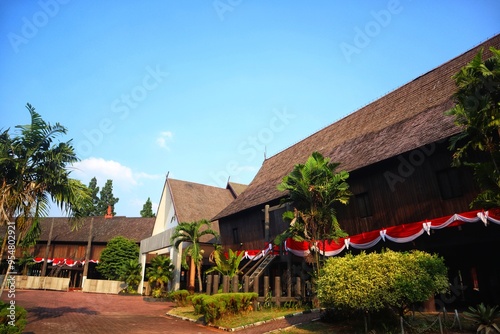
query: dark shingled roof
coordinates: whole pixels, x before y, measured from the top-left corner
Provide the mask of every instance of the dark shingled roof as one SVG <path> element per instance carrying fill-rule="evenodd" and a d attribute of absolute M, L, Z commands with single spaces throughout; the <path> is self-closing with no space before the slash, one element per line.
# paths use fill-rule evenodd
<path fill-rule="evenodd" d="M 485 49 L 485 56 L 491 55 L 487 50 L 491 45 L 500 48 L 500 34 L 491 39 L 410 82 L 342 119 L 330 125 L 283 151 L 265 160 L 258 173 L 245 191 L 227 207 L 212 219 L 219 219 L 282 197 L 283 193 L 276 189 L 282 178 L 292 170 L 295 164 L 304 163 L 313 151 L 317 151 L 341 164 L 340 168 L 352 171 L 400 154 L 458 133 L 460 129 L 455 126 L 451 117 L 445 116 L 444 112 L 453 106 L 452 96 L 456 89 L 452 76 L 475 56 L 480 47 Z"/>
<path fill-rule="evenodd" d="M 130 218 L 119 216 L 107 219 L 101 216 L 93 218 L 93 243 L 106 243 L 111 239 L 117 236 L 121 236 L 139 242 L 143 239 L 151 236 L 154 226 L 155 218 Z M 54 220 L 54 226 L 52 236 L 52 242 L 83 243 L 87 243 L 89 234 L 91 217 L 87 217 L 82 220 L 81 225 L 78 229 L 72 231 L 68 217 L 57 217 L 53 218 L 42 218 L 40 222 L 42 232 L 39 241 L 43 242 L 47 242 L 49 235 L 52 219 Z"/>

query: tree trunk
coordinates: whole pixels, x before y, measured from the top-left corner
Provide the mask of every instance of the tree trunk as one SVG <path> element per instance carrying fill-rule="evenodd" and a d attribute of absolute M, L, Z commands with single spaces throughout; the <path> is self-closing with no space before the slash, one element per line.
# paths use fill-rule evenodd
<path fill-rule="evenodd" d="M 196 268 L 194 260 L 194 259 L 191 255 L 190 260 L 189 279 L 188 291 L 193 292 L 194 292 L 195 288 L 195 276 Z"/>
<path fill-rule="evenodd" d="M 198 280 L 199 292 L 202 293 L 203 289 L 201 277 L 201 264 L 199 264 L 197 269 Z"/>
<path fill-rule="evenodd" d="M 47 262 L 50 250 L 51 241 L 53 232 L 54 220 L 54 218 L 52 218 L 51 225 L 49 233 L 49 236 L 46 247 L 44 260 L 40 276 L 43 277 L 46 275 L 47 266 L 48 264 Z"/>
<path fill-rule="evenodd" d="M 87 278 L 89 265 L 91 249 L 93 233 L 93 222 L 94 218 L 92 217 L 91 219 L 89 233 L 88 241 L 86 251 L 85 261 L 83 273 L 82 278 L 82 289 L 84 286 L 85 281 Z"/>

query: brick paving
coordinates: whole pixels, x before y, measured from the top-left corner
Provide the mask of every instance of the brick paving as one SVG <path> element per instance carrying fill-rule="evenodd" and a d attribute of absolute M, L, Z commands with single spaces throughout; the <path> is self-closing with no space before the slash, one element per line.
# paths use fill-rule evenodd
<path fill-rule="evenodd" d="M 126 296 L 84 293 L 75 291 L 71 292 L 32 290 L 16 291 L 16 304 L 25 308 L 28 312 L 28 323 L 23 333 L 27 334 L 92 333 L 104 333 L 108 334 L 123 333 L 145 334 L 150 333 L 188 333 L 192 334 L 217 333 L 227 333 L 223 330 L 198 324 L 166 315 L 169 310 L 174 307 L 174 303 L 162 302 L 146 302 L 139 296 Z M 262 334 L 313 320 L 319 317 L 319 313 L 307 313 L 299 316 L 289 317 L 235 331 L 241 334 Z M 2 299 L 8 302 L 7 295 L 4 291 Z"/>

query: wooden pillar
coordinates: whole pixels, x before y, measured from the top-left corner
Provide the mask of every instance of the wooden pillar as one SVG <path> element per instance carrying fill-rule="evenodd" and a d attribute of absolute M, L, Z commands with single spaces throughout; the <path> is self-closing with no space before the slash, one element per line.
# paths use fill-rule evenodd
<path fill-rule="evenodd" d="M 259 293 L 259 281 L 258 277 L 256 277 L 253 282 L 253 292 L 257 293 L 258 295 Z"/>
<path fill-rule="evenodd" d="M 49 235 L 46 246 L 44 260 L 40 276 L 42 277 L 46 276 L 47 264 L 48 266 L 47 260 L 49 256 L 51 242 L 53 231 L 54 222 L 54 218 L 52 218 L 51 222 L 51 226 L 49 231 Z"/>
<path fill-rule="evenodd" d="M 287 284 L 287 297 L 292 297 L 292 269 L 291 271 L 292 263 L 292 255 L 290 251 L 289 254 L 287 256 L 287 275 L 288 279 Z"/>
<path fill-rule="evenodd" d="M 265 241 L 268 242 L 270 241 L 270 225 L 269 214 L 269 210 L 270 206 L 269 205 L 265 205 L 264 213 L 265 235 Z"/>
<path fill-rule="evenodd" d="M 301 285 L 302 285 L 301 280 L 302 279 L 298 276 L 296 279 L 295 290 L 295 297 L 303 297 Z"/>
<path fill-rule="evenodd" d="M 246 293 L 250 292 L 249 291 L 249 278 L 250 280 L 249 276 L 244 276 L 243 281 L 243 286 L 244 284 L 243 291 Z"/>
<path fill-rule="evenodd" d="M 212 285 L 212 281 L 213 275 L 207 275 L 206 293 L 207 295 L 211 295 Z"/>
<path fill-rule="evenodd" d="M 257 293 L 258 296 L 259 294 L 259 280 L 256 276 L 253 282 L 253 292 Z M 258 310 L 258 302 L 257 298 L 256 298 L 253 304 L 253 308 L 254 310 Z"/>
<path fill-rule="evenodd" d="M 219 275 L 214 275 L 213 280 L 213 294 L 217 294 L 218 293 L 219 285 Z"/>
<path fill-rule="evenodd" d="M 270 288 L 269 281 L 269 276 L 264 276 L 264 297 L 267 297 L 268 294 L 270 289 L 269 286 Z"/>
<path fill-rule="evenodd" d="M 229 277 L 225 275 L 224 277 L 223 275 L 223 293 L 228 293 L 229 291 Z"/>
<path fill-rule="evenodd" d="M 232 291 L 230 291 L 234 293 L 239 291 L 239 280 L 238 275 L 236 275 L 232 277 Z"/>
<path fill-rule="evenodd" d="M 92 217 L 91 219 L 89 231 L 88 241 L 86 251 L 85 261 L 83 273 L 82 284 L 82 288 L 84 287 L 85 281 L 87 278 L 89 265 L 90 259 L 91 249 L 93 234 L 93 224 L 94 218 Z"/>
<path fill-rule="evenodd" d="M 276 276 L 275 279 L 275 302 L 277 307 L 280 307 L 281 305 L 281 300 L 280 302 L 281 296 L 281 278 L 278 276 Z"/>

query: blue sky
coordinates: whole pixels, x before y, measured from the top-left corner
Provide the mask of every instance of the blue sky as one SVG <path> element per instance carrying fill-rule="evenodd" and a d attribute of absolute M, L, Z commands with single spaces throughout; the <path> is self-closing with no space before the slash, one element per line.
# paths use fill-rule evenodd
<path fill-rule="evenodd" d="M 31 103 L 47 122 L 60 123 L 69 129 L 65 140 L 72 139 L 81 161 L 74 166 L 73 176 L 87 184 L 94 175 L 101 187 L 107 179 L 113 179 L 114 195 L 120 199 L 115 209 L 118 215 L 137 216 L 147 198 L 158 204 L 166 174 L 173 178 L 221 187 L 225 187 L 228 176 L 235 182 L 250 184 L 265 156 L 270 157 L 324 127 L 473 47 L 500 32 L 500 0 L 442 1 L 395 0 L 385 1 L 266 1 L 262 0 L 166 1 L 89 1 L 51 0 L 29 1 L 3 0 L 0 5 L 0 129 L 30 122 L 25 103 Z"/>

